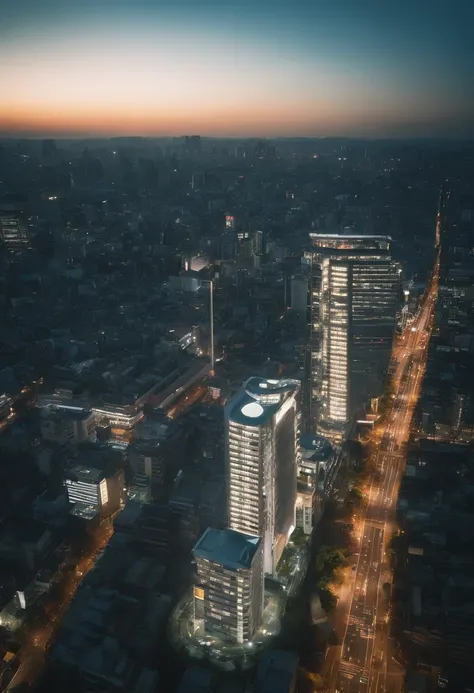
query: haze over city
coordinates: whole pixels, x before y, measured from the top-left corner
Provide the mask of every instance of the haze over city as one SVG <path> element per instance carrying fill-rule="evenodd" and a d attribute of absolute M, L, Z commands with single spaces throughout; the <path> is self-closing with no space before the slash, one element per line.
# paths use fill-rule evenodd
<path fill-rule="evenodd" d="M 242 1 L 235 0 L 192 2 L 188 0 L 96 2 L 1 0 L 0 49 L 2 103 L 0 109 L 1 134 L 100 135 L 178 135 L 191 131 L 207 136 L 366 136 L 370 137 L 433 136 L 465 137 L 472 135 L 473 114 L 474 50 L 471 27 L 474 23 L 474 5 L 467 0 L 451 2 L 346 0 Z"/>

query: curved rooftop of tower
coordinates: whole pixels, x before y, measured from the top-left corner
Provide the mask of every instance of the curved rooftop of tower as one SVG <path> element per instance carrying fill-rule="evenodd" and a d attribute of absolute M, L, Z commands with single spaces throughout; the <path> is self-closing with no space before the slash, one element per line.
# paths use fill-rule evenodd
<path fill-rule="evenodd" d="M 267 379 L 259 377 L 252 377 L 244 383 L 244 388 L 247 394 L 258 402 L 266 403 L 272 403 L 279 402 L 284 394 L 295 391 L 300 385 L 299 381 L 290 379 Z"/>
<path fill-rule="evenodd" d="M 275 414 L 286 399 L 288 395 L 295 393 L 300 389 L 301 385 L 298 380 L 288 379 L 267 379 L 260 377 L 253 377 L 246 381 L 241 389 L 232 399 L 226 407 L 229 420 L 242 425 L 251 426 L 258 426 L 264 424 Z"/>

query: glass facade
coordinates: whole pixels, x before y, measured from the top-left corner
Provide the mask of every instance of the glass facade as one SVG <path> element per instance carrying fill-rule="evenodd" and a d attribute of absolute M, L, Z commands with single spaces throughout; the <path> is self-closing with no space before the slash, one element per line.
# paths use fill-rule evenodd
<path fill-rule="evenodd" d="M 80 503 L 98 507 L 100 502 L 99 489 L 99 483 L 92 481 L 85 481 L 78 479 L 66 479 L 65 482 L 69 503 Z"/>
<path fill-rule="evenodd" d="M 264 510 L 264 499 L 263 494 L 259 492 L 263 485 L 263 471 L 261 463 L 262 451 L 262 442 L 259 430 L 228 421 L 228 479 L 229 525 L 232 529 L 242 532 L 261 536 L 263 528 L 261 522 Z"/>
<path fill-rule="evenodd" d="M 300 413 L 300 382 L 293 380 L 271 381 L 252 377 L 226 406 L 227 494 L 228 500 L 228 525 L 233 530 L 262 537 L 264 569 L 266 573 L 273 573 L 286 543 L 286 537 L 294 523 Z"/>
<path fill-rule="evenodd" d="M 297 465 L 291 462 L 295 459 L 295 431 L 297 412 L 292 405 L 284 414 L 278 424 L 275 434 L 275 485 L 276 489 L 275 498 L 275 533 L 287 536 L 290 530 L 295 524 L 295 518 Z"/>
<path fill-rule="evenodd" d="M 378 236 L 348 236 L 309 234 L 313 248 L 309 254 L 311 265 L 310 301 L 311 397 L 311 416 L 317 428 L 325 432 L 332 431 L 342 433 L 349 420 L 372 397 L 380 395 L 383 389 L 390 357 L 395 326 L 399 291 L 399 268 L 390 257 L 390 238 Z"/>

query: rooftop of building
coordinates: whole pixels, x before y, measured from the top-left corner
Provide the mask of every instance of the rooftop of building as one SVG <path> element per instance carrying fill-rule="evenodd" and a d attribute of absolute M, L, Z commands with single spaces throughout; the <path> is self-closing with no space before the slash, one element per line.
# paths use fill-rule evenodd
<path fill-rule="evenodd" d="M 88 419 L 92 415 L 92 411 L 89 409 L 72 408 L 58 407 L 51 406 L 42 410 L 42 415 L 50 417 L 56 417 L 59 419 L 64 420 L 69 419 L 75 421 L 83 421 Z"/>
<path fill-rule="evenodd" d="M 73 516 L 89 521 L 99 516 L 99 512 L 96 506 L 89 505 L 82 503 L 75 503 L 70 511 Z"/>
<path fill-rule="evenodd" d="M 330 239 L 349 239 L 353 240 L 355 239 L 368 242 L 375 240 L 392 241 L 391 237 L 382 235 L 353 234 L 348 234 L 314 233 L 310 233 L 309 235 L 311 239 L 315 239 L 315 240 L 327 238 Z"/>
<path fill-rule="evenodd" d="M 68 473 L 71 471 L 80 474 L 82 470 L 89 470 L 85 472 L 86 477 L 91 478 L 95 474 L 105 476 L 111 476 L 122 466 L 123 456 L 123 451 L 118 449 L 114 449 L 107 443 L 85 441 L 67 452 L 66 468 Z"/>
<path fill-rule="evenodd" d="M 155 351 L 159 358 L 145 358 L 133 343 L 129 349 L 125 349 L 128 334 L 146 333 L 146 328 L 140 322 L 126 332 L 116 331 L 110 325 L 111 334 L 110 339 L 116 342 L 123 341 L 125 356 L 108 355 L 107 358 L 84 358 L 74 362 L 74 354 L 70 355 L 69 362 L 62 365 L 45 385 L 38 398 L 38 406 L 42 407 L 55 406 L 75 410 L 93 408 L 99 414 L 123 413 L 132 414 L 142 406 L 144 402 L 154 397 L 158 403 L 176 388 L 185 383 L 207 365 L 207 360 L 197 359 L 174 345 L 166 344 L 162 338 Z M 74 388 L 62 389 L 56 386 L 65 379 L 74 383 Z M 93 395 L 87 392 L 87 381 L 94 376 L 95 390 Z"/>
<path fill-rule="evenodd" d="M 357 234 L 326 234 L 310 233 L 309 236 L 311 244 L 314 248 L 319 248 L 323 251 L 337 251 L 338 255 L 347 251 L 351 251 L 356 250 L 365 253 L 376 250 L 377 252 L 389 253 L 392 240 L 389 236 Z"/>
<path fill-rule="evenodd" d="M 101 469 L 83 464 L 77 464 L 70 467 L 65 473 L 66 478 L 76 481 L 95 483 L 98 483 L 105 475 L 103 469 Z"/>
<path fill-rule="evenodd" d="M 323 460 L 328 458 L 333 452 L 333 447 L 330 441 L 325 437 L 314 434 L 303 434 L 300 438 L 300 447 L 302 450 L 304 456 L 313 459 Z"/>
<path fill-rule="evenodd" d="M 135 436 L 137 440 L 163 440 L 175 426 L 173 426 L 171 421 L 160 421 L 146 418 L 138 423 L 135 428 Z"/>
<path fill-rule="evenodd" d="M 123 533 L 138 531 L 142 525 L 165 522 L 169 519 L 169 508 L 167 504 L 149 503 L 144 504 L 138 501 L 133 500 L 129 500 L 121 512 L 114 518 L 114 528 L 116 533 L 125 532 Z"/>
<path fill-rule="evenodd" d="M 260 545 L 261 541 L 259 537 L 245 534 L 228 529 L 220 530 L 209 527 L 198 541 L 193 550 L 194 556 L 223 566 L 232 570 L 250 569 L 255 555 Z"/>
<path fill-rule="evenodd" d="M 301 386 L 299 380 L 285 379 L 277 380 L 258 377 L 252 377 L 244 383 L 243 387 L 239 390 L 226 407 L 227 414 L 230 421 L 247 426 L 259 426 L 268 422 L 278 411 L 288 395 L 297 393 Z"/>
<path fill-rule="evenodd" d="M 279 380 L 273 379 L 267 379 L 260 377 L 251 377 L 244 385 L 245 391 L 257 401 L 273 403 L 281 401 L 281 395 L 291 392 L 295 392 L 300 386 L 299 381 L 288 379 L 283 379 Z"/>

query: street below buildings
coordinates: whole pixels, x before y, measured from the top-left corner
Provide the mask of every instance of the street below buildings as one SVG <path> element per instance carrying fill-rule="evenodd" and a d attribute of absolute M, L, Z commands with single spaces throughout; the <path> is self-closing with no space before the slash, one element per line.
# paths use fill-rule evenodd
<path fill-rule="evenodd" d="M 22 684 L 33 684 L 37 682 L 43 672 L 46 660 L 46 656 L 64 616 L 80 584 L 87 573 L 91 570 L 113 533 L 113 516 L 103 521 L 98 529 L 94 532 L 89 550 L 78 557 L 70 556 L 60 567 L 53 581 L 61 595 L 60 600 L 56 602 L 45 597 L 46 601 L 40 617 L 27 618 L 15 637 L 19 641 L 21 648 L 17 657 L 19 664 L 15 674 L 7 684 L 3 683 L 4 687 L 0 686 L 0 690 L 12 691 Z M 8 678 L 4 675 L 3 679 L 4 683 Z"/>
<path fill-rule="evenodd" d="M 396 506 L 399 488 L 405 465 L 406 444 L 409 440 L 411 423 L 415 406 L 418 400 L 426 362 L 430 335 L 432 330 L 438 285 L 439 258 L 437 258 L 431 279 L 415 319 L 398 339 L 393 351 L 392 364 L 395 392 L 384 422 L 377 430 L 377 448 L 375 454 L 375 471 L 368 487 L 365 513 L 355 528 L 359 549 L 352 559 L 350 587 L 341 593 L 335 616 L 335 630 L 340 644 L 330 648 L 326 658 L 329 689 L 338 693 L 400 693 L 405 675 L 404 668 L 396 659 L 396 650 L 389 633 L 391 574 L 387 549 L 395 527 Z"/>

